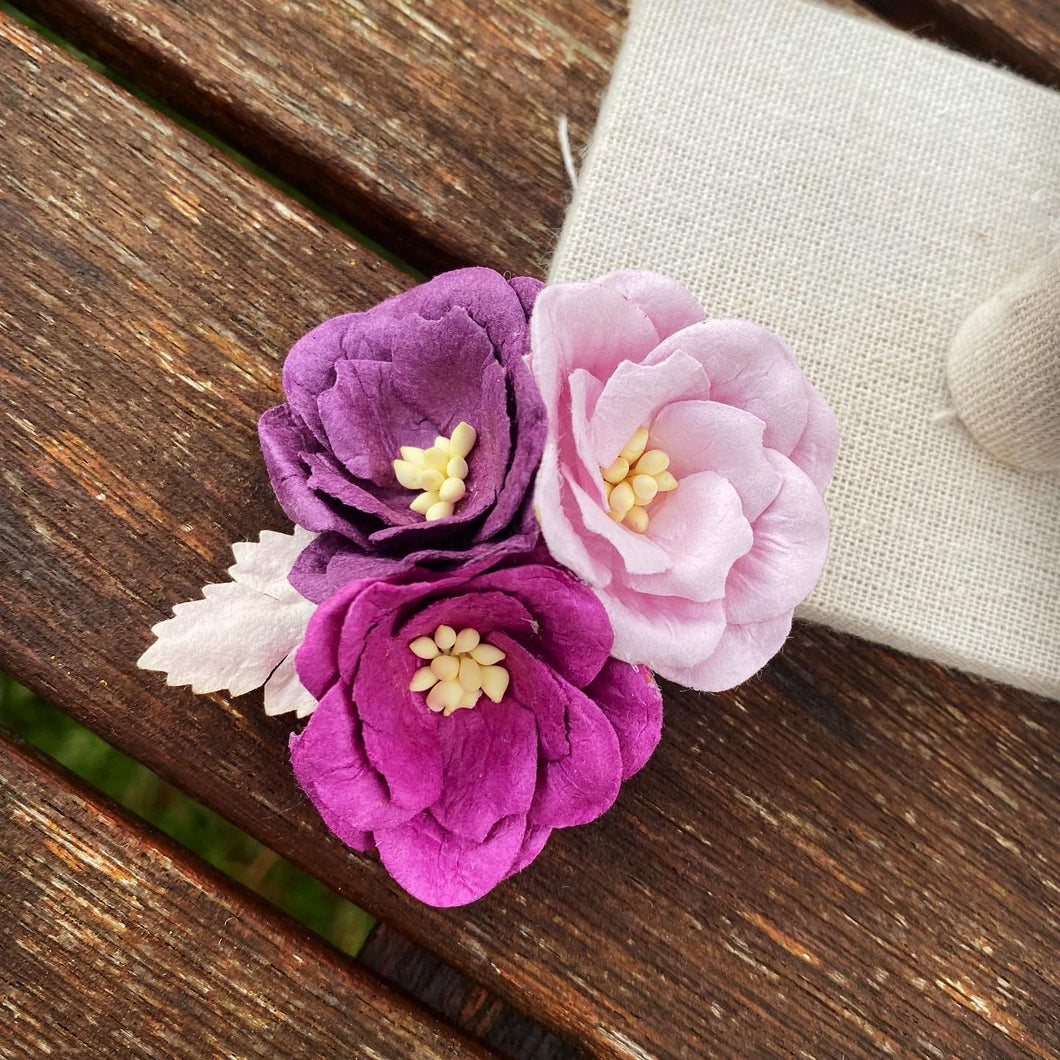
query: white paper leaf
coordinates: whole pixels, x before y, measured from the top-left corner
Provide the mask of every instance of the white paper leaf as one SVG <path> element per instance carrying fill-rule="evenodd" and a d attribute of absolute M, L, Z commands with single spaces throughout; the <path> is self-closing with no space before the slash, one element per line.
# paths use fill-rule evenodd
<path fill-rule="evenodd" d="M 271 716 L 294 711 L 299 718 L 306 717 L 316 709 L 317 701 L 299 680 L 295 666 L 296 646 L 279 665 L 265 684 L 264 689 L 264 705 L 265 713 Z"/>
<path fill-rule="evenodd" d="M 296 525 L 292 534 L 265 530 L 261 532 L 259 542 L 242 541 L 232 544 L 232 550 L 237 562 L 228 569 L 228 574 L 233 580 L 278 599 L 303 599 L 288 581 L 288 575 L 299 554 L 314 540 L 317 535 Z"/>
<path fill-rule="evenodd" d="M 204 586 L 203 599 L 175 605 L 174 616 L 152 627 L 157 639 L 138 660 L 141 668 L 165 672 L 168 685 L 190 685 L 197 694 L 225 689 L 237 697 L 275 679 L 275 686 L 268 694 L 272 714 L 295 709 L 301 717 L 312 711 L 306 699 L 315 703 L 297 679 L 293 654 L 304 637 L 306 626 L 316 605 L 302 597 L 286 580 L 295 559 L 315 535 L 297 527 L 292 535 L 263 530 L 259 542 L 238 542 L 233 547 L 237 562 L 228 570 L 234 581 Z"/>

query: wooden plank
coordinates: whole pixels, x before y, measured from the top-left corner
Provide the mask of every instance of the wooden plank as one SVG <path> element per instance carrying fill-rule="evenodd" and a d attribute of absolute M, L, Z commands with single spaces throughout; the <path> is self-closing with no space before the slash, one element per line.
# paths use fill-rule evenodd
<path fill-rule="evenodd" d="M 285 346 L 310 323 L 340 309 L 362 307 L 402 282 L 397 274 L 9 20 L 0 20 L 0 106 L 6 150 L 0 158 L 3 393 L 0 513 L 0 663 L 97 731 L 589 1053 L 601 1056 L 874 1056 L 883 1053 L 972 1057 L 1051 1056 L 1059 1039 L 1056 804 L 1059 745 L 1055 705 L 805 626 L 765 674 L 725 697 L 670 693 L 664 746 L 601 822 L 556 836 L 535 865 L 472 908 L 443 912 L 425 909 L 400 894 L 377 865 L 328 837 L 285 767 L 286 719 L 264 719 L 258 699 L 195 698 L 133 668 L 153 622 L 228 566 L 228 541 L 281 523 L 255 449 L 253 419 L 278 394 L 277 368 Z"/>
<path fill-rule="evenodd" d="M 484 5 L 473 0 L 435 0 L 427 8 L 418 0 L 325 0 L 293 4 L 285 0 L 187 1 L 177 6 L 154 0 L 18 0 L 20 6 L 148 91 L 192 117 L 416 265 L 429 270 L 469 263 L 543 274 L 570 193 L 556 139 L 556 117 L 567 113 L 576 149 L 587 142 L 625 23 L 626 0 L 601 0 L 574 4 L 561 0 L 500 0 Z M 873 0 L 867 5 L 897 24 L 950 38 L 975 54 L 1009 63 L 1033 77 L 1055 84 L 1060 63 L 1059 12 L 1052 0 Z M 837 6 L 858 10 L 853 0 L 832 0 Z"/>
<path fill-rule="evenodd" d="M 922 35 L 939 40 L 979 58 L 1003 64 L 1030 78 L 1054 87 L 1060 87 L 1060 6 L 1053 0 L 867 0 L 868 5 L 888 20 Z"/>
<path fill-rule="evenodd" d="M 586 143 L 621 35 L 625 0 L 595 0 L 591 3 L 449 0 L 425 6 L 421 0 L 327 0 L 317 3 L 288 3 L 283 0 L 186 0 L 178 6 L 151 0 L 20 0 L 19 6 L 168 103 L 194 117 L 243 152 L 302 189 L 411 262 L 426 269 L 473 263 L 510 271 L 544 272 L 569 192 L 556 138 L 556 118 L 567 113 L 575 145 Z"/>
<path fill-rule="evenodd" d="M 572 1060 L 577 1054 L 574 1049 L 553 1035 L 536 1026 L 519 1013 L 505 1005 L 483 988 L 476 985 L 387 925 L 378 922 L 357 959 L 384 981 L 395 985 L 424 1004 L 433 1014 L 461 1029 L 510 1060 Z"/>
<path fill-rule="evenodd" d="M 0 735 L 0 953 L 0 990 L 5 1014 L 0 1052 L 4 1057 L 112 1056 L 199 1060 L 206 1056 L 258 1057 L 459 1058 L 492 1056 L 381 984 L 373 976 L 276 911 L 44 761 Z"/>
<path fill-rule="evenodd" d="M 0 159 L 0 241 L 8 267 L 0 269 L 0 379 L 24 386 L 5 403 L 2 451 L 20 464 L 5 471 L 0 537 L 5 604 L 38 610 L 32 601 L 49 599 L 51 614 L 33 629 L 12 622 L 4 664 L 61 701 L 77 685 L 94 709 L 75 714 L 164 773 L 193 790 L 191 761 L 166 754 L 163 744 L 202 744 L 215 724 L 213 764 L 234 771 L 226 782 L 208 781 L 202 794 L 231 815 L 240 770 L 277 792 L 255 813 L 268 834 L 285 802 L 300 802 L 287 777 L 281 727 L 272 724 L 265 758 L 244 755 L 262 736 L 245 730 L 261 721 L 258 703 L 248 713 L 201 699 L 184 719 L 159 715 L 137 733 L 129 723 L 131 704 L 153 709 L 134 686 L 111 681 L 93 643 L 101 620 L 124 645 L 111 653 L 120 670 L 129 668 L 128 635 L 143 640 L 142 615 L 168 609 L 158 587 L 181 565 L 197 570 L 179 591 L 194 596 L 201 573 L 226 564 L 230 538 L 255 534 L 259 525 L 285 526 L 262 479 L 254 429 L 255 413 L 276 400 L 281 353 L 299 333 L 329 314 L 370 305 L 409 281 L 125 95 L 95 78 L 29 33 L 2 19 L 4 48 L 0 77 L 0 135 L 11 148 Z M 432 990 L 444 981 L 454 1022 L 497 1040 L 509 1055 L 561 1056 L 558 1043 L 478 988 L 435 966 Z M 55 566 L 45 586 L 33 556 Z M 146 677 L 153 697 L 169 698 L 155 677 Z M 394 981 L 407 982 L 406 968 L 393 970 Z"/>

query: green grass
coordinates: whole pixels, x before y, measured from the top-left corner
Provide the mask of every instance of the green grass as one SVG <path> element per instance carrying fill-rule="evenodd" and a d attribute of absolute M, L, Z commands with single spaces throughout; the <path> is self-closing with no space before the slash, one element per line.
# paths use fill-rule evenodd
<path fill-rule="evenodd" d="M 66 715 L 0 673 L 0 724 L 54 759 L 135 814 L 156 827 L 236 881 L 246 885 L 349 954 L 357 955 L 374 923 L 371 917 L 200 803 L 191 799 Z"/>

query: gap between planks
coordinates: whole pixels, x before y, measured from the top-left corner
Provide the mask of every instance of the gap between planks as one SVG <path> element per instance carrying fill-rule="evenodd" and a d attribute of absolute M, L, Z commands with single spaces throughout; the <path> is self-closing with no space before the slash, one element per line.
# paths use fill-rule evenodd
<path fill-rule="evenodd" d="M 0 232 L 9 260 L 28 260 L 31 268 L 8 278 L 9 331 L 4 382 L 22 417 L 3 426 L 13 454 L 0 493 L 12 516 L 1 543 L 9 607 L 0 616 L 4 657 L 76 713 L 283 852 L 511 998 L 523 998 L 599 1056 L 636 1043 L 645 1050 L 740 1056 L 770 1041 L 789 1049 L 813 1039 L 830 1052 L 870 1056 L 881 1042 L 910 1045 L 913 1033 L 962 1055 L 1001 1055 L 1010 1042 L 1047 1056 L 1057 984 L 1045 956 L 1056 952 L 1056 920 L 1041 918 L 1047 874 L 1055 864 L 1055 742 L 1052 706 L 819 630 L 801 628 L 768 672 L 727 697 L 668 694 L 667 742 L 604 821 L 554 838 L 537 865 L 475 908 L 447 913 L 425 910 L 397 893 L 378 868 L 327 837 L 282 767 L 283 726 L 259 716 L 256 701 L 195 700 L 129 669 L 150 623 L 225 567 L 229 540 L 279 522 L 256 456 L 252 419 L 277 392 L 277 360 L 293 336 L 337 307 L 364 307 L 404 281 L 235 169 L 45 48 L 23 38 L 17 80 L 2 84 L 19 141 L 35 147 L 4 158 L 16 171 Z M 26 84 L 27 62 L 47 71 Z M 651 919 L 629 915 L 647 903 Z"/>
<path fill-rule="evenodd" d="M 466 264 L 544 274 L 570 192 L 554 133 L 557 115 L 569 115 L 575 148 L 587 143 L 624 27 L 625 1 L 497 0 L 486 7 L 471 0 L 404 0 L 282 5 L 258 0 L 219 5 L 203 0 L 189 0 L 177 11 L 160 0 L 19 0 L 19 8 L 352 225 L 417 268 L 430 272 Z M 1060 76 L 1060 15 L 1051 0 L 868 0 L 867 7 L 903 28 L 920 30 L 1054 85 Z M 864 12 L 867 5 L 848 0 L 829 0 L 847 10 Z"/>
<path fill-rule="evenodd" d="M 356 1056 L 380 1060 L 412 1055 L 429 1060 L 496 1057 L 394 991 L 302 927 L 22 745 L 0 734 L 0 912 L 4 925 L 0 947 L 0 983 L 9 1017 L 0 1051 L 10 1057 L 51 1054 L 150 1055 L 197 1060 L 202 1056 Z"/>

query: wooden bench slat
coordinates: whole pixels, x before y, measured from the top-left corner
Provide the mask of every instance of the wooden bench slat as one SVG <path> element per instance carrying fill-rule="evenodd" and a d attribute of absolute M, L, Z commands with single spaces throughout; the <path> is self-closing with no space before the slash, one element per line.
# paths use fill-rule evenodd
<path fill-rule="evenodd" d="M 975 56 L 1004 64 L 1026 76 L 1054 87 L 1060 87 L 1060 6 L 1053 0 L 868 0 L 869 5 L 889 20 L 924 35 L 946 42 Z"/>
<path fill-rule="evenodd" d="M 626 0 L 571 4 L 565 0 L 500 0 L 484 5 L 473 0 L 433 0 L 428 9 L 418 0 L 327 0 L 314 4 L 251 0 L 223 4 L 194 0 L 176 6 L 156 0 L 20 0 L 21 7 L 290 181 L 416 265 L 431 269 L 469 263 L 543 274 L 570 193 L 557 146 L 556 119 L 568 114 L 574 146 L 586 144 L 621 36 Z M 901 25 L 926 28 L 1056 85 L 1060 76 L 1060 15 L 1051 0 L 871 0 L 868 5 Z M 853 0 L 831 0 L 839 6 L 858 9 Z"/>
<path fill-rule="evenodd" d="M 290 340 L 327 314 L 366 306 L 404 282 L 395 272 L 39 38 L 0 17 L 0 102 L 5 150 L 0 157 L 0 376 L 6 403 L 0 415 L 4 464 L 0 482 L 0 663 L 95 730 L 454 965 L 597 1056 L 877 1055 L 881 1050 L 967 1056 L 1051 1055 L 1058 1037 L 1060 928 L 1056 919 L 1058 724 L 1055 705 L 805 626 L 762 676 L 724 697 L 670 692 L 663 747 L 600 823 L 556 835 L 535 865 L 473 908 L 429 911 L 401 894 L 377 865 L 331 840 L 288 774 L 285 750 L 289 721 L 262 717 L 259 699 L 198 698 L 133 668 L 152 623 L 226 569 L 229 541 L 283 524 L 270 495 L 254 439 L 253 420 L 278 394 L 277 366 Z"/>
<path fill-rule="evenodd" d="M 563 0 L 490 0 L 439 0 L 426 8 L 420 0 L 351 0 L 291 4 L 275 0 L 193 0 L 176 6 L 152 0 L 29 0 L 20 6 L 165 101 L 181 109 L 414 264 L 429 269 L 469 263 L 516 271 L 542 273 L 570 190 L 557 147 L 556 119 L 567 113 L 576 145 L 586 141 L 621 35 L 624 0 L 571 4 Z"/>
<path fill-rule="evenodd" d="M 128 1056 L 199 1060 L 207 1056 L 260 1057 L 458 1058 L 491 1055 L 381 984 L 374 977 L 279 912 L 266 905 L 43 760 L 0 734 L 0 982 L 4 1011 L 1 1051 L 4 1056 Z"/>
<path fill-rule="evenodd" d="M 5 603 L 3 666 L 62 704 L 95 730 L 269 842 L 298 848 L 297 859 L 324 878 L 343 879 L 345 894 L 392 891 L 383 873 L 327 840 L 329 871 L 315 862 L 320 853 L 296 835 L 320 831 L 320 823 L 290 779 L 285 743 L 291 720 L 265 720 L 257 699 L 234 706 L 162 687 L 160 676 L 131 669 L 150 636 L 147 628 L 182 597 L 195 597 L 204 581 L 223 579 L 231 540 L 255 535 L 260 527 L 287 528 L 262 475 L 253 419 L 279 396 L 278 368 L 284 351 L 300 333 L 330 314 L 369 305 L 408 284 L 407 279 L 209 149 L 7 18 L 0 15 L 0 110 L 6 151 L 0 161 L 0 377 L 8 388 L 0 421 L 0 448 L 10 460 L 0 490 L 0 594 Z M 500 1035 L 499 1022 L 479 1011 L 474 1029 Z M 418 919 L 419 907 L 401 897 L 400 917 Z M 493 1007 L 483 990 L 468 987 L 478 1009 Z M 377 881 L 365 890 L 356 883 L 358 869 Z M 245 805 L 249 785 L 257 806 Z"/>
<path fill-rule="evenodd" d="M 386 982 L 394 985 L 422 1002 L 430 1011 L 511 1060 L 572 1060 L 579 1055 L 573 1048 L 500 1002 L 484 988 L 476 985 L 387 925 L 378 922 L 358 956 L 359 961 Z"/>

